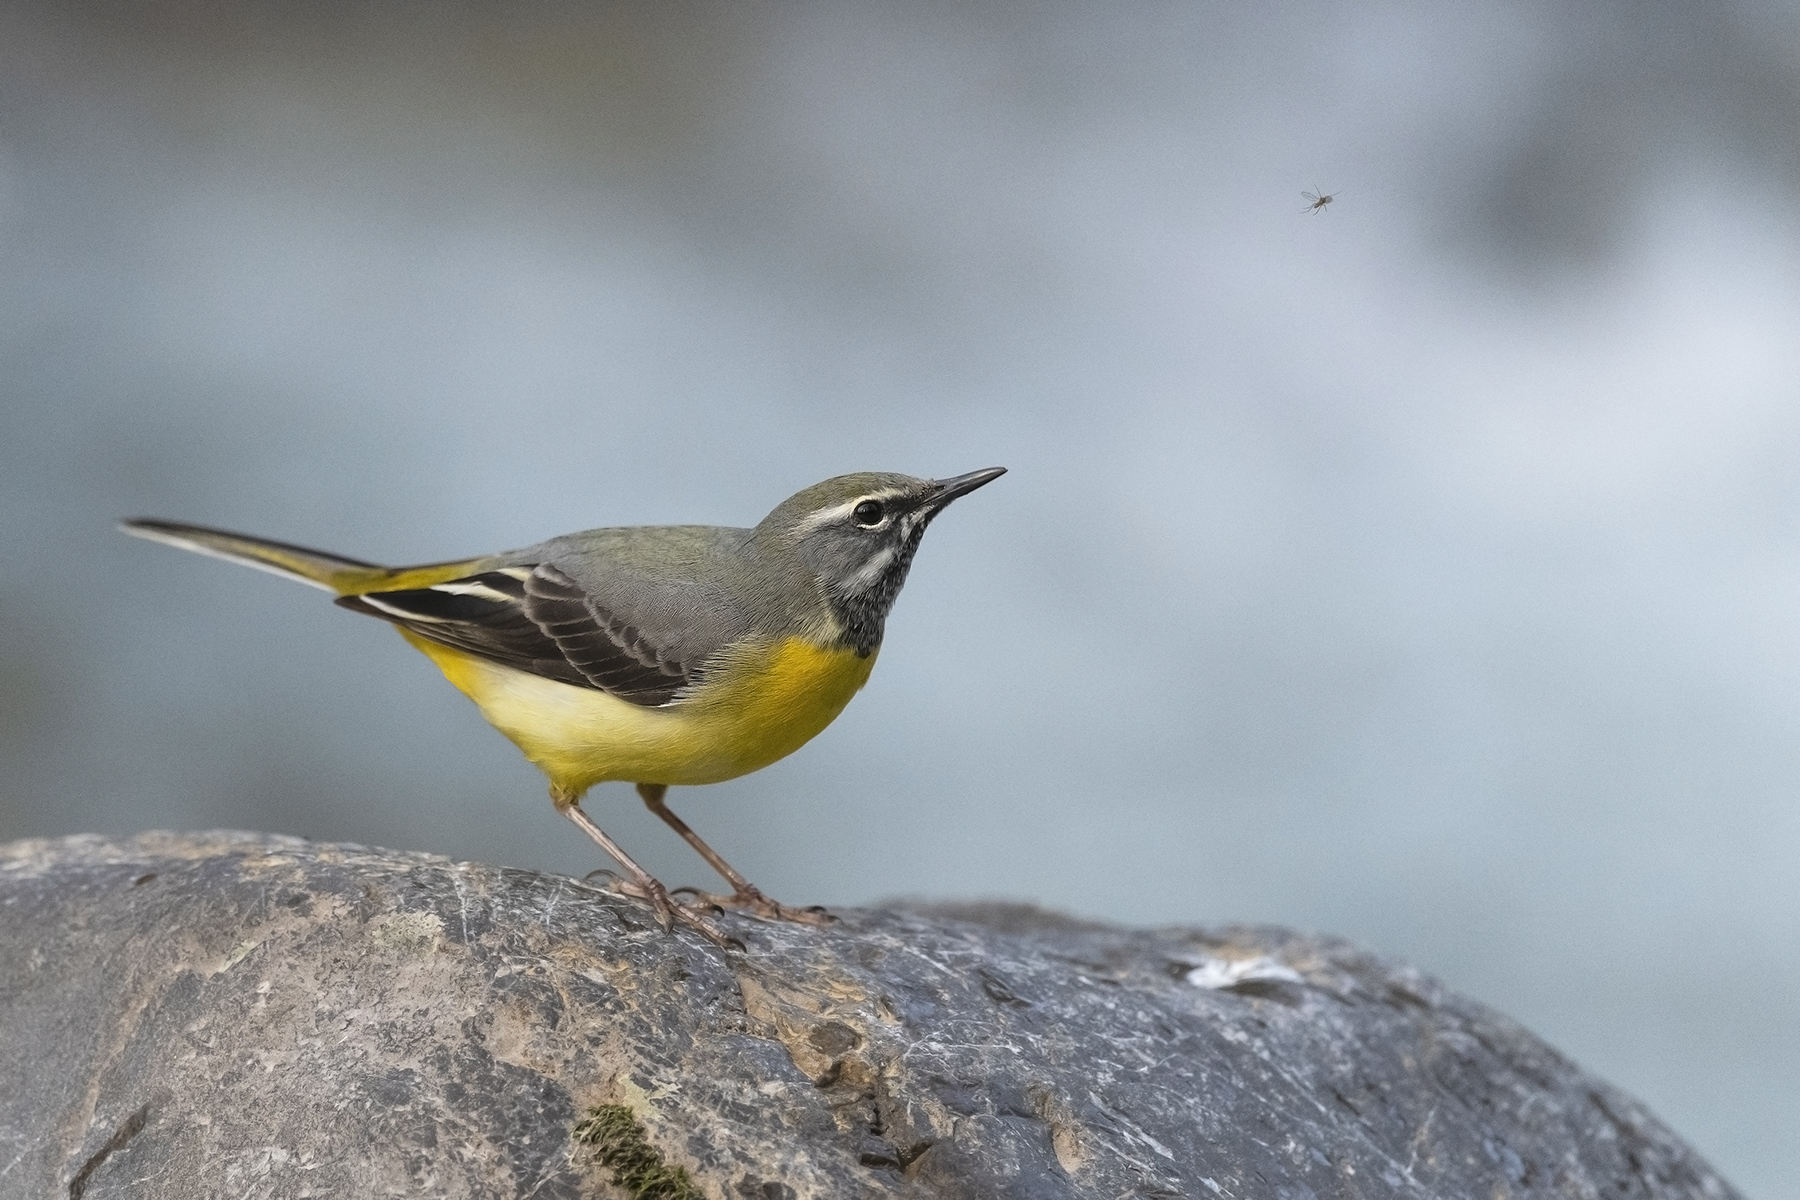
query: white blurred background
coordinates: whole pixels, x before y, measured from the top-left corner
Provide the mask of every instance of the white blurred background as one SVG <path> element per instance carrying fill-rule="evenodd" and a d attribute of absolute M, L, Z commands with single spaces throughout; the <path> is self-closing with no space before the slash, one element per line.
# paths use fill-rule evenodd
<path fill-rule="evenodd" d="M 762 773 L 671 801 L 766 890 L 792 903 L 858 904 L 897 894 L 1016 897 L 1127 923 L 1262 921 L 1338 933 L 1418 964 L 1520 1019 L 1657 1110 L 1755 1200 L 1800 1197 L 1800 18 L 1792 3 L 911 5 L 0 3 L 0 838 L 156 828 L 250 827 L 583 874 L 598 856 L 551 808 L 535 770 L 386 625 L 336 610 L 317 591 L 120 537 L 111 522 L 129 514 L 201 521 L 391 562 L 463 557 L 597 524 L 753 521 L 798 487 L 853 469 L 945 475 L 999 463 L 1013 473 L 949 511 L 925 542 L 870 687 L 815 744 Z M 619 785 L 589 799 L 595 817 L 671 883 L 708 882 L 703 867 Z M 1338 195 L 1324 214 L 1302 213 L 1311 189 Z"/>

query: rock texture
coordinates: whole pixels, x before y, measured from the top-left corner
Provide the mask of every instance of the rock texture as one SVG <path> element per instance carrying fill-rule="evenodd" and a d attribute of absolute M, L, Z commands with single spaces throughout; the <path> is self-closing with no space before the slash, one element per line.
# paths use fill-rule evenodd
<path fill-rule="evenodd" d="M 0 1197 L 710 1197 L 716 1200 L 906 1197 L 978 1198 L 1729 1197 L 1736 1194 L 1639 1104 L 1582 1072 L 1517 1025 L 1408 969 L 1335 942 L 1264 929 L 1134 931 L 1081 924 L 1019 907 L 847 912 L 827 931 L 724 918 L 746 950 L 725 954 L 686 933 L 665 934 L 642 907 L 571 879 L 356 847 L 236 834 L 14 842 L 0 853 Z"/>

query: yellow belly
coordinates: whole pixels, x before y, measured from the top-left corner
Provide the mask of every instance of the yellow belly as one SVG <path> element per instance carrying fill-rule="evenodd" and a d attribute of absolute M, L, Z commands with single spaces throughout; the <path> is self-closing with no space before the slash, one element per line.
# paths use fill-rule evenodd
<path fill-rule="evenodd" d="M 611 781 L 692 785 L 718 782 L 757 770 L 793 752 L 827 726 L 866 682 L 876 656 L 858 657 L 854 651 L 820 647 L 798 638 L 738 647 L 690 696 L 663 708 L 646 708 L 596 690 L 555 682 L 438 644 L 401 629 L 402 635 L 438 665 L 448 679 L 478 704 L 484 716 L 546 773 L 555 787 L 578 795 L 597 783 Z"/>

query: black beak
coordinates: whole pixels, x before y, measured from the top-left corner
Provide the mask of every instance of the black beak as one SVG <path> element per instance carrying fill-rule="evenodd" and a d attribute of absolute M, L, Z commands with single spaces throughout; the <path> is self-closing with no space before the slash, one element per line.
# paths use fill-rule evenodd
<path fill-rule="evenodd" d="M 1006 467 L 992 467 L 945 479 L 932 481 L 937 489 L 929 498 L 927 502 L 934 511 L 940 509 L 958 497 L 973 491 L 1006 473 Z"/>

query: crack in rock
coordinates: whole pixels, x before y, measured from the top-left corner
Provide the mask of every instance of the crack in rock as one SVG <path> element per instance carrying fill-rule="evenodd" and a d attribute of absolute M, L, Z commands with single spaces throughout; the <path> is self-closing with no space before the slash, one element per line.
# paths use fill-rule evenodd
<path fill-rule="evenodd" d="M 71 1179 L 67 1188 L 69 1200 L 82 1200 L 91 1176 L 107 1159 L 120 1150 L 143 1130 L 148 1120 L 152 1105 L 146 1102 L 130 1114 L 113 1133 L 100 1149 L 87 1159 Z"/>

